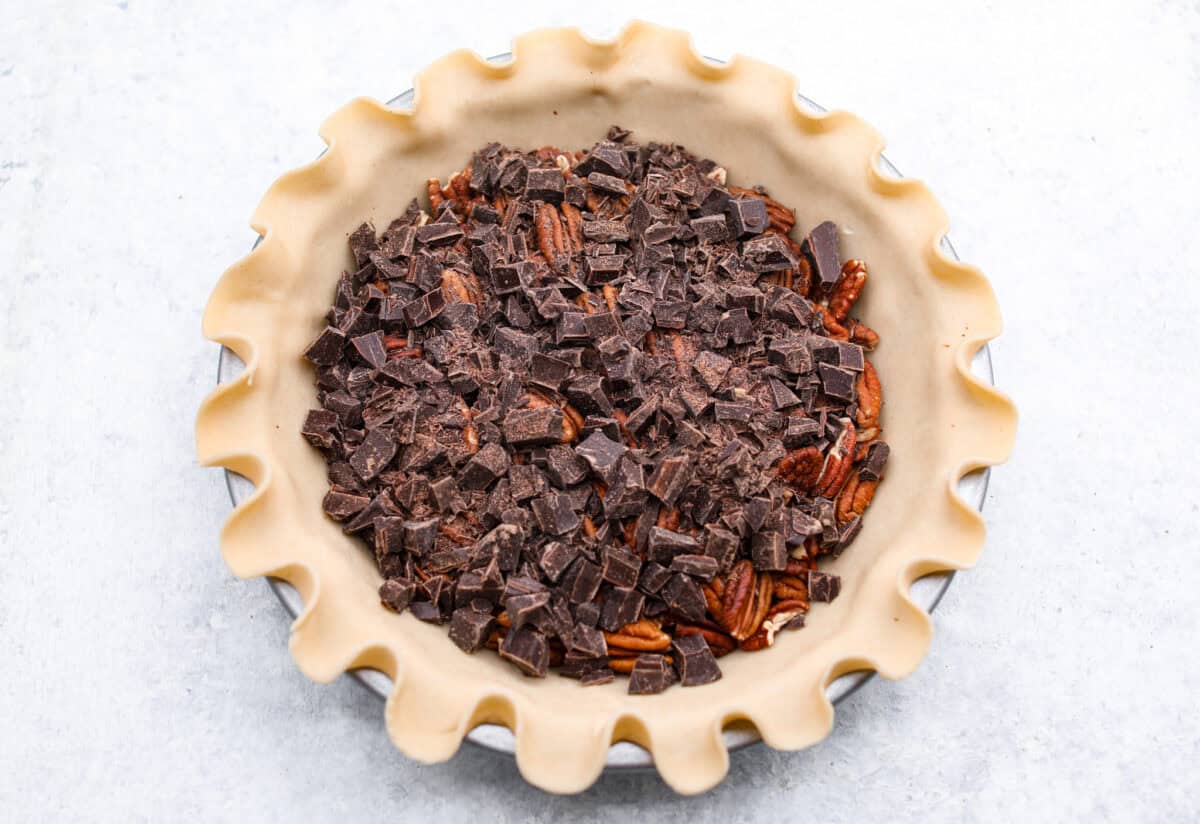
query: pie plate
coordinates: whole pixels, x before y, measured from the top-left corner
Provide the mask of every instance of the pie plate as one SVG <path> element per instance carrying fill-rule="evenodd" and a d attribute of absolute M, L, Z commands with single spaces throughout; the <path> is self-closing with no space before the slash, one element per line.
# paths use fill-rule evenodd
<path fill-rule="evenodd" d="M 453 52 L 420 74 L 413 93 L 386 104 L 357 99 L 333 115 L 320 131 L 329 148 L 317 161 L 274 183 L 251 221 L 263 240 L 221 278 L 204 313 L 204 334 L 231 350 L 222 354 L 220 385 L 201 407 L 196 434 L 201 463 L 226 468 L 236 508 L 221 533 L 223 557 L 239 577 L 268 576 L 295 618 L 290 648 L 302 672 L 324 683 L 349 670 L 386 699 L 385 720 L 390 738 L 408 755 L 428 762 L 448 759 L 465 740 L 515 754 L 518 768 L 529 782 L 554 792 L 580 792 L 606 768 L 654 765 L 669 785 L 683 793 L 701 792 L 719 782 L 728 769 L 728 751 L 757 740 L 786 751 L 813 745 L 832 728 L 833 705 L 877 673 L 893 680 L 912 672 L 926 653 L 933 633 L 929 615 L 956 570 L 972 566 L 982 548 L 986 468 L 1008 457 L 1017 418 L 1011 403 L 992 388 L 987 341 L 1000 333 L 1000 317 L 991 289 L 981 272 L 958 261 L 945 238 L 946 216 L 923 184 L 901 178 L 880 156 L 882 141 L 870 127 L 845 112 L 823 112 L 797 95 L 790 75 L 741 56 L 723 65 L 697 55 L 683 33 L 636 22 L 610 43 L 593 41 L 570 29 L 538 31 L 517 39 L 511 58 L 490 62 L 468 52 Z M 488 141 L 523 147 L 589 145 L 616 122 L 642 140 L 675 141 L 726 166 L 735 185 L 767 184 L 774 198 L 795 206 L 802 227 L 829 218 L 841 226 L 843 255 L 868 260 L 873 274 L 858 311 L 884 341 L 873 355 L 887 398 L 882 423 L 894 453 L 855 547 L 828 566 L 844 580 L 840 598 L 811 612 L 804 630 L 784 634 L 768 652 L 722 658 L 723 678 L 710 686 L 629 697 L 622 681 L 585 689 L 565 678 L 527 679 L 492 655 L 463 655 L 439 628 L 381 608 L 374 559 L 321 513 L 325 462 L 298 434 L 305 413 L 315 402 L 311 369 L 299 355 L 320 326 L 340 271 L 349 264 L 345 237 L 364 220 L 386 226 L 433 174 L 445 178 Z"/>

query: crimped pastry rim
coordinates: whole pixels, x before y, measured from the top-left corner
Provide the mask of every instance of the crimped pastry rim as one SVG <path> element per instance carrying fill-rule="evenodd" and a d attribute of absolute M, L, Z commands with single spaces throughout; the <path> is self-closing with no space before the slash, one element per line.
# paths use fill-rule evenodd
<path fill-rule="evenodd" d="M 869 127 L 843 112 L 816 117 L 796 107 L 792 79 L 777 69 L 741 57 L 717 67 L 699 57 L 681 32 L 634 22 L 614 42 L 595 42 L 570 29 L 534 32 L 516 40 L 513 63 L 497 68 L 464 51 L 446 56 L 421 75 L 413 113 L 395 112 L 371 101 L 354 101 L 333 116 L 321 131 L 330 148 L 320 160 L 279 179 L 261 204 L 252 223 L 264 238 L 260 248 L 225 273 L 205 312 L 204 331 L 248 362 L 246 372 L 205 400 L 196 425 L 201 463 L 228 467 L 257 483 L 257 493 L 231 516 L 222 534 L 223 553 L 235 574 L 284 577 L 304 595 L 308 607 L 295 625 L 290 647 L 303 672 L 322 682 L 358 665 L 382 669 L 397 683 L 386 712 L 389 736 L 405 753 L 428 762 L 451 757 L 470 725 L 500 720 L 515 729 L 518 767 L 530 782 L 557 793 L 582 790 L 599 775 L 611 739 L 632 739 L 651 751 L 663 779 L 680 792 L 700 792 L 722 779 L 728 759 L 718 731 L 730 720 L 749 720 L 771 747 L 797 749 L 825 737 L 833 720 L 823 685 L 842 671 L 867 666 L 892 679 L 909 673 L 923 657 L 931 634 L 928 617 L 907 598 L 908 584 L 931 570 L 969 567 L 983 544 L 982 521 L 953 491 L 962 473 L 1006 459 L 1015 433 L 1015 409 L 1002 395 L 969 377 L 965 364 L 980 345 L 1000 332 L 998 308 L 983 275 L 938 253 L 946 217 L 922 184 L 886 178 L 875 165 L 882 143 Z M 883 541 L 866 527 L 855 549 L 837 562 L 851 591 L 768 654 L 724 659 L 725 680 L 698 690 L 672 690 L 662 696 L 628 697 L 611 688 L 583 688 L 559 678 L 533 684 L 478 656 L 463 656 L 438 629 L 386 612 L 365 595 L 373 590 L 361 552 L 332 525 L 316 522 L 313 494 L 325 481 L 298 435 L 297 407 L 313 389 L 297 360 L 332 292 L 331 244 L 368 215 L 385 224 L 431 173 L 444 177 L 488 138 L 519 145 L 584 145 L 612 121 L 615 109 L 640 139 L 677 139 L 727 165 L 738 182 L 764 182 L 780 200 L 795 202 L 786 188 L 801 188 L 813 208 L 860 232 L 846 242 L 870 262 L 882 260 L 865 315 L 885 337 L 878 356 L 891 406 L 885 422 L 898 457 L 869 517 L 881 532 L 905 505 L 906 522 Z M 906 423 L 917 407 L 912 384 L 929 394 L 920 425 Z M 389 172 L 400 177 L 407 191 L 381 190 Z M 919 313 L 918 321 L 892 326 L 900 309 Z M 485 110 L 488 136 L 473 132 Z M 683 128 L 701 121 L 711 132 Z"/>

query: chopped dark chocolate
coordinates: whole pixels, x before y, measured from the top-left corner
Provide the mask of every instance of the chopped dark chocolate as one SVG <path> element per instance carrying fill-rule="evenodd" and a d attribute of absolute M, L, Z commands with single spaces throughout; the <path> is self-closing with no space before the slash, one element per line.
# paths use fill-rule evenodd
<path fill-rule="evenodd" d="M 546 638 L 540 631 L 530 628 L 514 629 L 507 633 L 499 649 L 500 656 L 517 666 L 524 674 L 534 677 L 545 677 L 548 671 L 549 659 L 549 646 Z"/>
<path fill-rule="evenodd" d="M 808 573 L 807 585 L 809 597 L 811 601 L 829 602 L 834 600 L 840 592 L 841 584 L 840 576 L 833 574 L 813 570 Z"/>
<path fill-rule="evenodd" d="M 468 606 L 456 609 L 452 614 L 449 631 L 450 640 L 465 652 L 473 652 L 482 648 L 485 644 L 492 629 L 495 625 L 495 619 L 490 612 L 479 611 L 473 607 Z"/>
<path fill-rule="evenodd" d="M 666 659 L 663 655 L 651 653 L 643 653 L 637 657 L 630 675 L 628 693 L 632 695 L 645 695 L 661 693 L 671 686 L 674 680 L 673 672 L 669 666 Z"/>
<path fill-rule="evenodd" d="M 681 687 L 696 686 L 711 683 L 720 679 L 722 674 L 709 646 L 701 635 L 694 634 L 675 638 L 672 643 L 672 649 L 675 659 L 675 666 L 679 675 Z"/>
<path fill-rule="evenodd" d="M 327 326 L 310 344 L 304 353 L 304 357 L 314 364 L 329 366 L 337 363 L 342 355 L 342 349 L 345 342 L 345 336 L 343 332 L 331 326 Z"/>
<path fill-rule="evenodd" d="M 813 269 L 813 279 L 812 290 L 815 297 L 824 298 L 828 296 L 840 275 L 841 264 L 838 240 L 838 228 L 832 221 L 825 221 L 812 229 L 802 246 L 802 251 L 809 256 Z"/>
<path fill-rule="evenodd" d="M 554 405 L 535 408 L 514 410 L 506 416 L 503 426 L 505 441 L 516 450 L 562 442 L 563 437 L 563 411 Z"/>
<path fill-rule="evenodd" d="M 638 145 L 617 127 L 584 153 L 545 147 L 527 153 L 488 143 L 448 185 L 428 183 L 432 208 L 425 213 L 416 201 L 381 234 L 365 223 L 347 238 L 355 266 L 338 278 L 324 326 L 303 352 L 315 368 L 318 406 L 304 417 L 300 433 L 328 462 L 324 511 L 370 550 L 384 580 L 379 597 L 385 607 L 448 627 L 451 641 L 468 653 L 488 646 L 528 675 L 545 675 L 551 663 L 585 685 L 605 682 L 632 666 L 630 692 L 657 693 L 678 679 L 688 686 L 715 681 L 721 674 L 701 628 L 723 626 L 708 604 L 744 576 L 781 573 L 797 562 L 812 603 L 835 598 L 841 581 L 813 563 L 843 551 L 861 534 L 862 517 L 845 495 L 881 480 L 889 454 L 876 423 L 878 394 L 862 343 L 869 333 L 832 336 L 825 323 L 849 317 L 856 290 L 834 290 L 838 280 L 867 274 L 860 260 L 843 271 L 837 226 L 822 222 L 798 245 L 789 238 L 795 213 L 757 188 L 727 187 L 724 169 L 671 144 Z M 618 644 L 611 660 L 606 636 L 645 619 L 672 641 L 635 660 Z M 770 646 L 781 629 L 803 626 L 804 609 L 776 609 L 745 649 Z M 850 427 L 857 424 L 858 450 L 843 454 Z M 772 611 L 787 599 L 785 585 L 761 608 Z"/>
<path fill-rule="evenodd" d="M 400 579 L 388 579 L 379 587 L 379 596 L 383 605 L 393 612 L 401 613 L 408 607 L 413 598 L 415 587 L 411 581 Z"/>
<path fill-rule="evenodd" d="M 638 582 L 642 561 L 637 556 L 623 547 L 611 546 L 603 548 L 601 555 L 601 569 L 604 580 L 619 588 L 633 588 Z"/>

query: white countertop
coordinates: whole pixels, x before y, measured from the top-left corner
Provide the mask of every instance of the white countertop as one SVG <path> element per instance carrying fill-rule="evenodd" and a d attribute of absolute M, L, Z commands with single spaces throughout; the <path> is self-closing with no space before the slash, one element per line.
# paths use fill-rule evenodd
<path fill-rule="evenodd" d="M 17 1 L 0 28 L 0 662 L 0 805 L 5 820 L 397 820 L 580 821 L 638 814 L 640 821 L 1185 820 L 1200 815 L 1198 522 L 1196 317 L 1200 316 L 1200 161 L 1200 7 L 1168 2 L 1087 3 L 881 4 L 876 14 L 847 4 L 626 3 L 549 3 L 428 5 L 370 2 L 334 18 L 318 3 L 41 3 Z M 733 756 L 729 779 L 705 797 L 678 799 L 653 774 L 608 776 L 579 798 L 553 798 L 523 784 L 510 760 L 468 747 L 446 765 L 408 762 L 386 741 L 378 701 L 347 678 L 324 688 L 304 679 L 287 654 L 288 621 L 263 581 L 238 582 L 220 561 L 216 533 L 230 506 L 220 471 L 197 469 L 192 437 L 193 412 L 214 381 L 216 348 L 199 336 L 200 311 L 218 275 L 253 242 L 246 219 L 271 180 L 318 152 L 317 124 L 351 96 L 391 97 L 429 60 L 456 46 L 501 53 L 512 35 L 541 24 L 575 22 L 602 36 L 633 15 L 692 29 L 706 54 L 748 53 L 794 70 L 806 95 L 864 116 L 890 138 L 889 156 L 907 173 L 927 180 L 952 215 L 955 246 L 992 277 L 1008 326 L 994 346 L 999 384 L 1015 398 L 1023 418 L 1014 459 L 995 473 L 986 509 L 990 540 L 979 567 L 958 577 L 936 615 L 932 652 L 914 676 L 895 684 L 876 680 L 839 707 L 834 734 L 806 753 L 779 754 L 760 746 Z"/>

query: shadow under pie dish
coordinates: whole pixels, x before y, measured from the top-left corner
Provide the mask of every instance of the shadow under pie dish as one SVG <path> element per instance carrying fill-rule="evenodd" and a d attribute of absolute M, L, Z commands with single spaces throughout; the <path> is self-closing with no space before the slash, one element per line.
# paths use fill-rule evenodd
<path fill-rule="evenodd" d="M 770 67 L 740 58 L 720 68 L 698 58 L 682 34 L 635 24 L 613 43 L 593 44 L 572 31 L 540 32 L 518 39 L 512 64 L 496 67 L 463 52 L 448 56 L 419 77 L 416 109 L 411 115 L 362 100 L 340 111 L 322 129 L 330 149 L 320 161 L 277 182 L 254 217 L 264 242 L 221 280 L 205 317 L 205 332 L 248 361 L 247 372 L 206 401 L 198 426 L 200 457 L 251 478 L 259 492 L 230 519 L 222 538 L 226 558 L 237 575 L 273 575 L 291 581 L 308 605 L 293 634 L 292 651 L 305 673 L 325 681 L 354 666 L 380 669 L 397 683 L 386 710 L 389 735 L 409 755 L 432 761 L 451 756 L 469 727 L 488 721 L 513 728 L 519 767 L 530 782 L 558 792 L 583 789 L 600 773 L 611 740 L 634 740 L 650 751 L 668 784 L 683 792 L 701 791 L 719 780 L 728 765 L 720 727 L 735 719 L 753 724 L 768 745 L 791 750 L 820 740 L 832 723 L 823 685 L 844 671 L 867 668 L 898 678 L 915 668 L 929 641 L 929 618 L 904 595 L 912 580 L 931 571 L 969 566 L 983 543 L 982 522 L 952 491 L 962 473 L 1003 460 L 1011 443 L 1015 417 L 1008 402 L 966 376 L 971 354 L 1000 328 L 987 281 L 937 252 L 945 218 L 923 186 L 885 178 L 874 166 L 880 143 L 873 131 L 846 114 L 813 117 L 795 107 L 791 78 Z M 844 584 L 840 597 L 764 653 L 723 658 L 724 679 L 700 688 L 631 697 L 612 685 L 583 689 L 569 679 L 526 680 L 492 656 L 465 656 L 447 642 L 444 630 L 380 608 L 375 561 L 320 512 L 326 485 L 323 462 L 297 434 L 313 401 L 312 371 L 299 356 L 319 330 L 341 270 L 351 266 L 344 241 L 364 220 L 385 227 L 434 174 L 444 178 L 491 140 L 518 147 L 590 145 L 612 123 L 622 123 L 644 141 L 678 142 L 727 166 L 733 184 L 766 183 L 775 199 L 795 206 L 802 227 L 829 218 L 843 227 L 843 255 L 870 261 L 873 276 L 859 311 L 885 340 L 873 356 L 888 390 L 884 425 L 894 452 L 887 475 L 854 548 L 831 565 Z"/>

